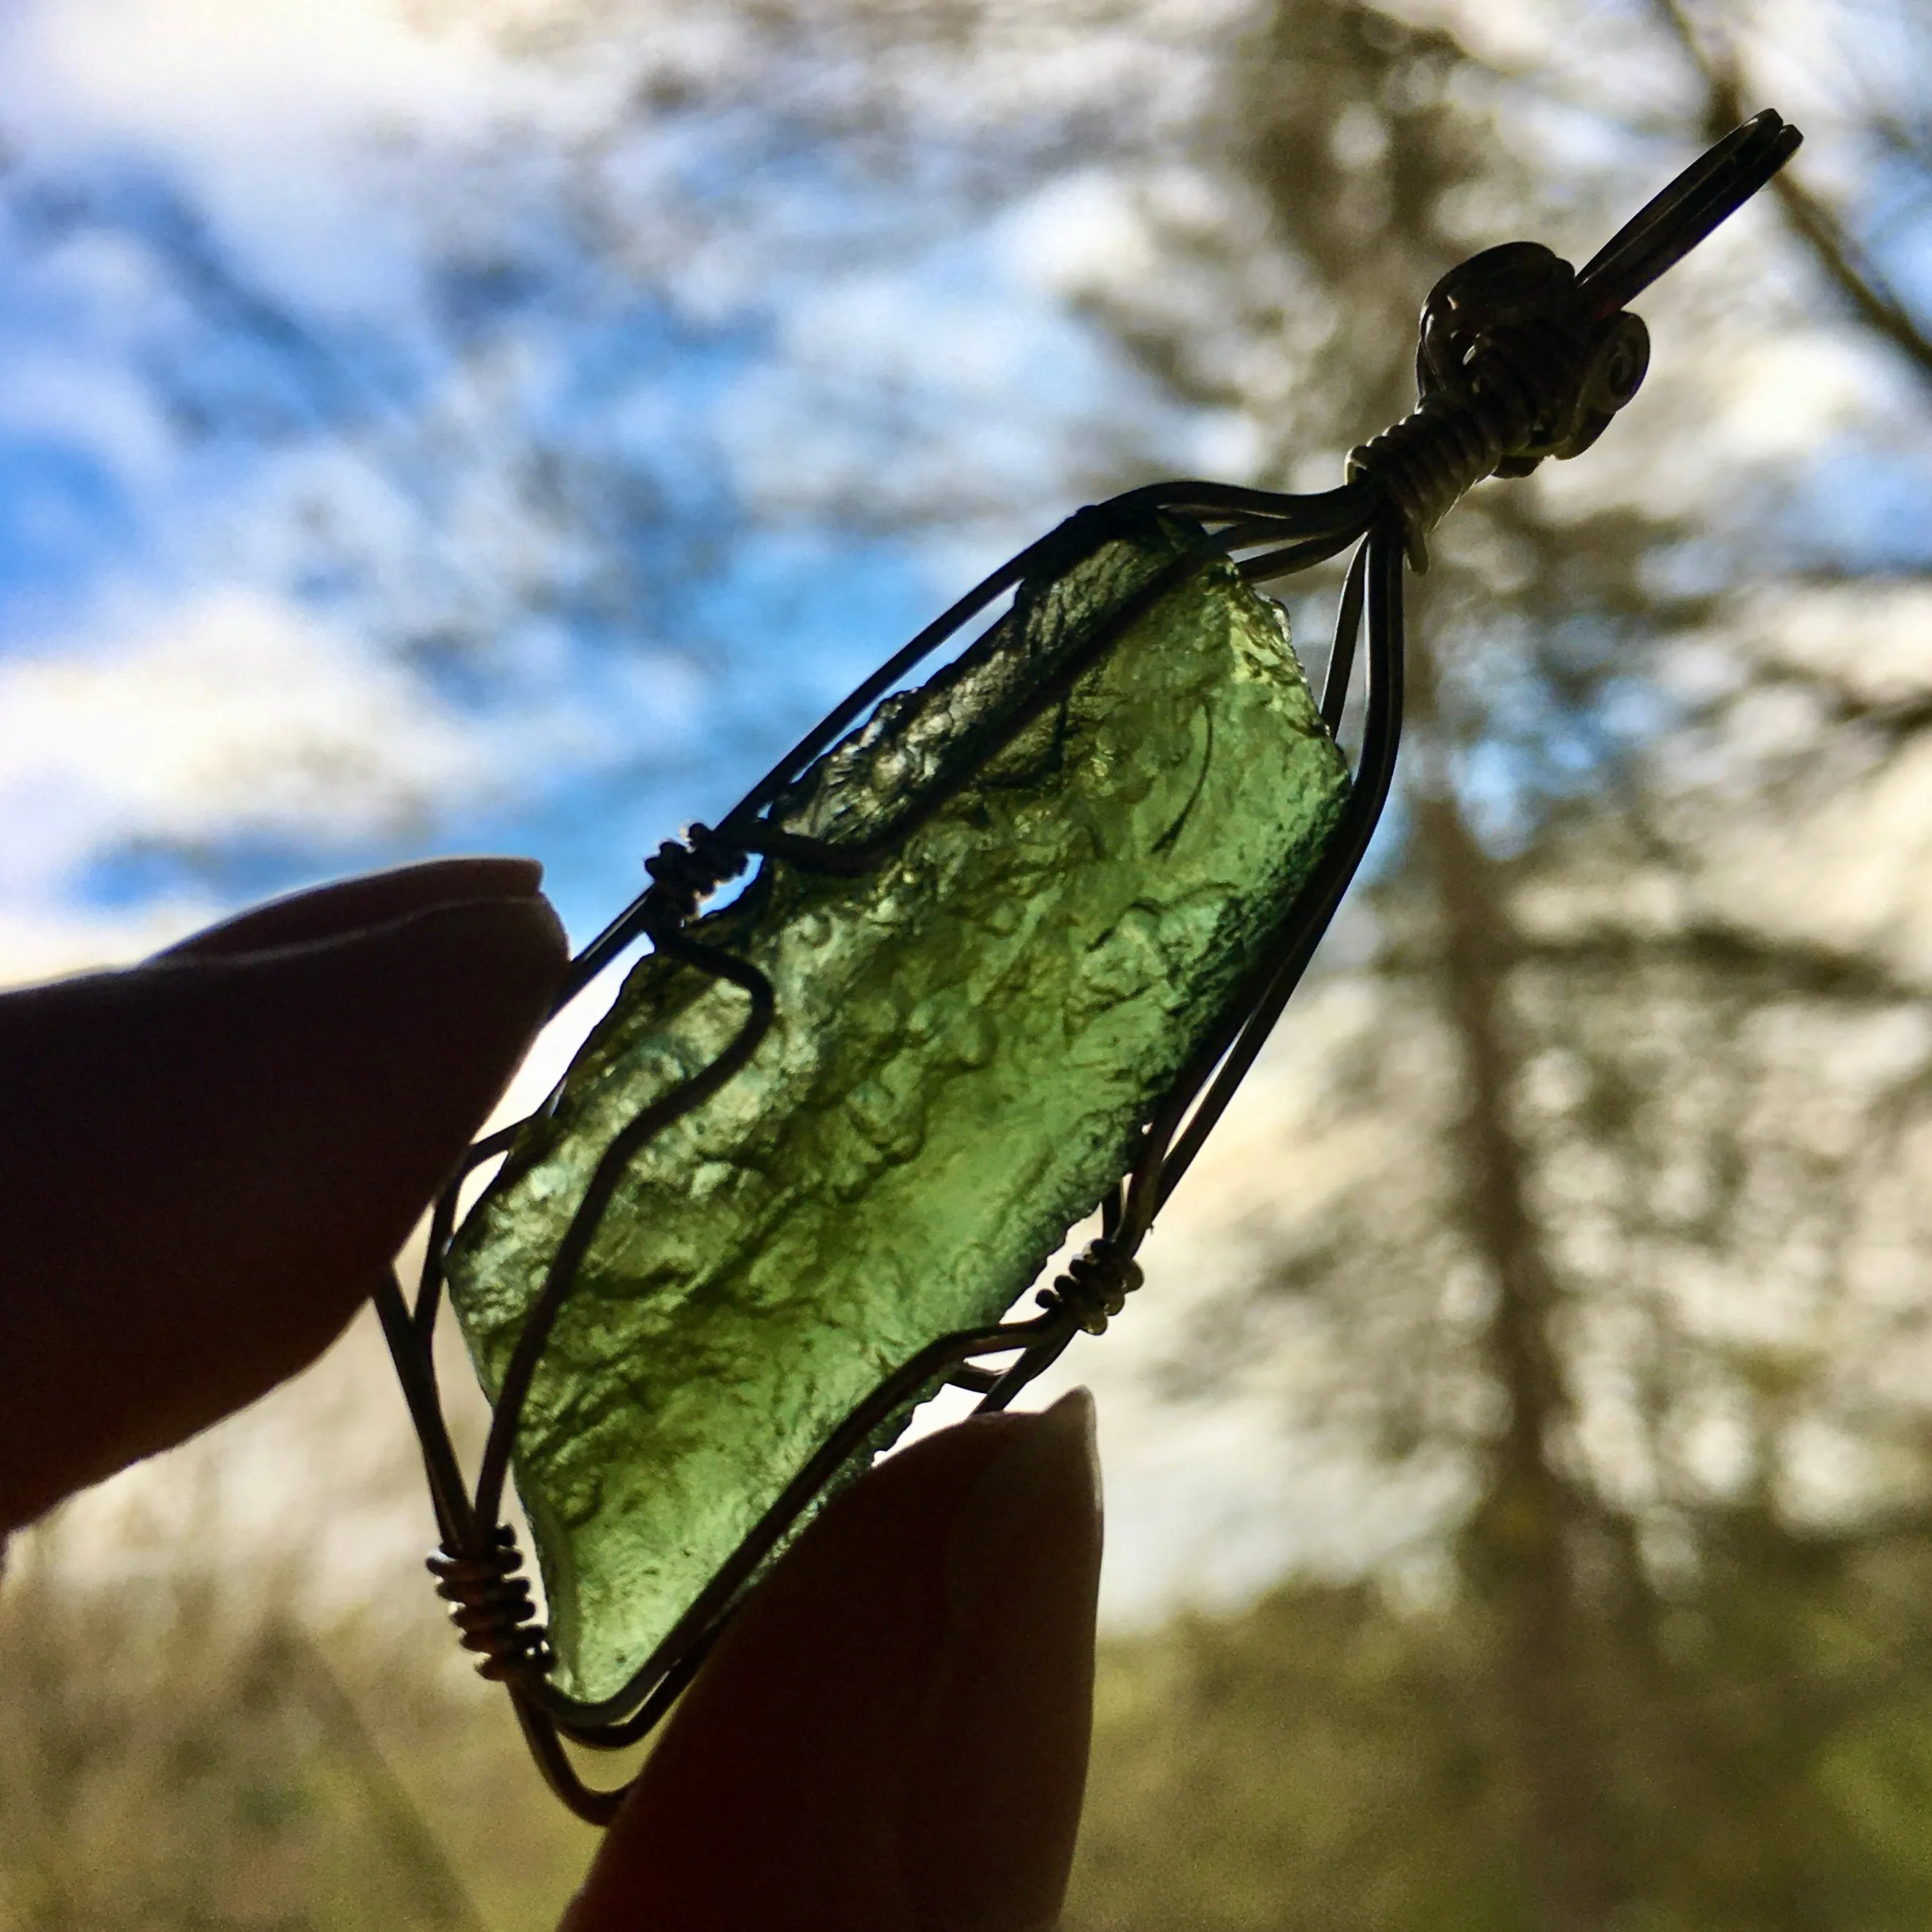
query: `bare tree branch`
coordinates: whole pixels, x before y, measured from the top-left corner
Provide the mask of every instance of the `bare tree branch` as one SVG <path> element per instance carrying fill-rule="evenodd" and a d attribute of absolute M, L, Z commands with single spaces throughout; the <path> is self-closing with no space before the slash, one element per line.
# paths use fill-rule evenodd
<path fill-rule="evenodd" d="M 1774 177 L 1772 186 L 1788 223 L 1862 323 L 1902 353 L 1921 382 L 1932 390 L 1932 336 L 1916 320 L 1877 264 L 1854 237 L 1840 215 L 1787 166 Z M 1742 79 L 1736 55 L 1729 49 L 1714 50 L 1678 0 L 1652 0 L 1653 9 L 1692 63 L 1706 88 L 1705 124 L 1714 139 L 1747 118 Z"/>

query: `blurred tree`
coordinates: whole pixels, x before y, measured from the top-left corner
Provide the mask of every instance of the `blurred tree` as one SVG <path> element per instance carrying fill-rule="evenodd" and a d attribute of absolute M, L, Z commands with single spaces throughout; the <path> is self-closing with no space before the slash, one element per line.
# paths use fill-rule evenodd
<path fill-rule="evenodd" d="M 1349 1416 L 1394 1466 L 1458 1468 L 1461 1503 L 1442 1526 L 1457 1593 L 1446 1622 L 1373 1614 L 1362 1597 L 1292 1596 L 1207 1645 L 1228 1664 L 1156 1721 L 1220 1742 L 1168 1741 L 1168 1774 L 1124 1831 L 1107 1821 L 1107 1760 L 1094 1833 L 1114 1853 L 1164 1828 L 1164 1802 L 1252 1850 L 1275 1883 L 1240 1909 L 1210 1858 L 1190 1910 L 1137 1912 L 1097 1866 L 1094 1924 L 1491 1922 L 1570 1932 L 1636 1923 L 1784 1926 L 1906 1922 L 1925 1909 L 1920 1860 L 1876 1866 L 1857 1808 L 1819 1810 L 1822 1767 L 1858 1756 L 1862 1803 L 1916 1804 L 1926 1775 L 1910 1596 L 1868 1600 L 1888 1562 L 1924 1564 L 1926 1301 L 1924 952 L 1898 932 L 1913 886 L 1927 668 L 1868 649 L 1922 618 L 1924 546 L 1833 545 L 1808 523 L 1826 464 L 1809 448 L 1770 464 L 1722 450 L 1721 494 L 1690 502 L 1676 477 L 1712 478 L 1658 394 L 1614 431 L 1627 467 L 1480 491 L 1449 526 L 1412 629 L 1414 695 L 1399 821 L 1384 843 L 1354 1023 L 1322 1065 L 1292 1028 L 1282 1050 L 1324 1095 L 1278 1148 L 1280 1172 L 1326 1180 L 1271 1210 L 1273 1240 L 1240 1294 L 1208 1310 L 1174 1382 L 1184 1393 L 1240 1379 L 1272 1354 L 1300 1408 Z M 1588 231 L 1610 185 L 1566 208 L 1539 199 L 1522 128 L 1535 103 L 1578 147 L 1589 110 L 1543 76 L 1503 73 L 1449 34 L 1368 7 L 1276 0 L 1232 40 L 1216 110 L 1142 189 L 1142 237 L 1159 269 L 1096 281 L 1090 306 L 1167 383 L 1256 424 L 1262 474 L 1288 481 L 1406 406 L 1407 316 L 1437 274 L 1485 240 Z M 1281 1714 L 1282 1758 L 1335 1731 L 1351 1741 L 1340 1780 L 1283 1773 L 1284 1832 L 1335 1829 L 1344 1794 L 1470 1754 L 1486 1888 L 1434 1846 L 1426 1799 L 1387 1835 L 1363 1828 L 1338 1868 L 1269 1856 L 1248 1792 L 1264 1702 Z M 1726 315 L 1698 285 L 1654 297 L 1661 389 L 1708 407 L 1754 332 L 1824 333 L 1766 287 L 1802 266 L 1789 250 L 1724 256 Z M 1795 230 L 1858 321 L 1922 374 L 1919 325 L 1815 190 L 1785 193 Z M 1360 1629 L 1390 1650 L 1378 1720 L 1342 1722 L 1271 1645 L 1309 1646 L 1353 1690 Z M 1708 58 L 1680 127 L 1741 118 L 1737 70 Z M 1817 1699 L 1826 1632 L 1886 1660 Z M 1852 1729 L 1901 1707 L 1892 1762 L 1844 1742 Z M 1893 168 L 1924 166 L 1916 134 L 1889 143 Z M 1607 203 L 1638 198 L 1650 143 Z M 1367 1152 L 1323 1166 L 1310 1141 Z M 1455 1780 L 1441 1770 L 1430 1786 L 1457 1816 Z M 1374 1904 L 1376 1868 L 1406 1875 Z M 1602 140 L 1614 83 L 1591 102 Z"/>
<path fill-rule="evenodd" d="M 424 1668 L 420 1646 L 351 1618 L 318 1631 L 294 1577 L 194 1568 L 170 1550 L 130 1544 L 106 1574 L 65 1549 L 58 1518 L 22 1536 L 0 1609 L 0 1706 L 11 1747 L 0 1768 L 0 1811 L 8 1822 L 0 1861 L 0 1925 L 10 1932 L 294 1932 L 295 1928 L 407 1928 L 418 1932 L 480 1932 L 487 1925 L 548 1925 L 572 1885 L 592 1838 L 532 1788 L 514 1728 L 458 1676 Z"/>

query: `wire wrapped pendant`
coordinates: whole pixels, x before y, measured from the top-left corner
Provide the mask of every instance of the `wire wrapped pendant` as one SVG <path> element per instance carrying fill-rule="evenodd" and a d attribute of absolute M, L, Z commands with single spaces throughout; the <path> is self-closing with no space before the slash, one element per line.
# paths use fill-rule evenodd
<path fill-rule="evenodd" d="M 947 1334 L 994 1324 L 1130 1166 L 1141 1123 L 1200 1046 L 1300 887 L 1340 814 L 1348 779 L 1277 614 L 1223 560 L 1148 598 L 1201 530 L 1151 514 L 1070 531 L 1097 546 L 1058 574 L 1030 579 L 1011 617 L 923 688 L 891 702 L 775 802 L 772 824 L 836 856 L 876 841 L 888 849 L 857 875 L 770 858 L 735 904 L 686 928 L 689 943 L 752 966 L 770 986 L 772 1018 L 745 1068 L 627 1161 L 524 1403 L 515 1478 L 541 1553 L 560 1686 L 593 1701 L 620 1690 L 798 1471 L 888 1374 Z M 451 1298 L 494 1393 L 602 1151 L 638 1112 L 717 1060 L 752 1012 L 752 994 L 676 954 L 646 958 L 452 1247 Z M 1113 646 L 1066 684 L 1098 626 L 1136 603 Z M 983 764 L 970 746 L 1027 718 Z"/>
<path fill-rule="evenodd" d="M 1769 112 L 1728 136 L 1636 218 L 1581 273 L 1530 243 L 1491 249 L 1443 278 L 1424 306 L 1415 413 L 1355 452 L 1342 488 L 1300 497 L 1196 482 L 1156 485 L 1083 512 L 1003 567 L 867 680 L 721 821 L 660 850 L 646 890 L 574 964 L 566 1000 L 641 938 L 652 946 L 542 1111 L 472 1149 L 466 1168 L 508 1157 L 459 1231 L 458 1177 L 439 1204 L 414 1304 L 392 1281 L 378 1303 L 423 1447 L 443 1546 L 431 1564 L 466 1643 L 509 1690 L 538 1761 L 580 1816 L 608 1819 L 620 1794 L 587 1786 L 563 1747 L 632 1742 L 669 1706 L 752 1579 L 816 1504 L 949 1379 L 999 1408 L 1082 1332 L 1101 1333 L 1141 1279 L 1135 1252 L 1258 1052 L 1353 877 L 1388 796 L 1400 730 L 1403 570 L 1426 568 L 1429 530 L 1475 482 L 1586 448 L 1642 380 L 1648 341 L 1624 304 L 1771 178 L 1799 137 Z M 1354 547 L 1319 704 L 1306 686 L 1279 610 L 1250 587 Z M 474 1491 L 464 1482 L 438 1404 L 429 1341 L 447 1288 L 494 1411 Z M 1102 1233 L 1019 1320 L 1000 1322 L 1070 1227 L 1099 1204 Z M 502 1509 L 512 1463 L 541 1559 L 550 1629 L 543 1630 Z M 1012 608 L 921 688 L 903 689 L 910 672 L 1010 590 Z M 1363 700 L 1352 772 L 1334 737 L 1354 685 Z M 755 858 L 756 876 L 730 905 L 700 917 L 703 901 Z"/>

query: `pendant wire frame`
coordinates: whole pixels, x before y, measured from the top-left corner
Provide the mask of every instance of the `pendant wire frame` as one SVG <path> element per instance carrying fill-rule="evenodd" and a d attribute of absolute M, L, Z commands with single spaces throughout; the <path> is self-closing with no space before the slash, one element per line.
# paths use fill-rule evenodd
<path fill-rule="evenodd" d="M 525 1320 L 501 1382 L 473 1490 L 466 1484 L 442 1413 L 431 1346 L 465 1180 L 508 1149 L 526 1121 L 474 1144 L 434 1205 L 422 1274 L 413 1301 L 392 1274 L 375 1299 L 421 1446 L 442 1550 L 430 1563 L 482 1673 L 505 1682 L 533 1756 L 559 1797 L 586 1822 L 608 1823 L 625 1793 L 588 1784 L 566 1746 L 617 1750 L 638 1743 L 671 1707 L 764 1564 L 882 1424 L 944 1384 L 978 1394 L 977 1413 L 1001 1411 L 1082 1331 L 1100 1334 L 1141 1278 L 1135 1252 L 1222 1114 L 1306 970 L 1371 842 L 1393 783 L 1402 720 L 1405 572 L 1426 566 L 1426 526 L 1483 476 L 1523 472 L 1544 454 L 1574 454 L 1602 427 L 1574 432 L 1589 404 L 1603 420 L 1630 398 L 1642 369 L 1604 402 L 1599 352 L 1628 302 L 1760 189 L 1798 145 L 1797 131 L 1767 111 L 1720 140 L 1622 229 L 1579 276 L 1531 244 L 1489 251 L 1443 279 L 1424 310 L 1424 344 L 1461 331 L 1449 376 L 1422 367 L 1418 412 L 1351 457 L 1349 482 L 1327 493 L 1297 496 L 1198 481 L 1155 484 L 1087 508 L 1001 566 L 907 644 L 794 746 L 714 828 L 694 826 L 647 861 L 652 884 L 572 962 L 552 1016 L 640 940 L 747 996 L 739 1034 L 716 1061 L 640 1112 L 604 1149 Z M 1155 604 L 1199 572 L 1230 560 L 1250 583 L 1274 582 L 1354 548 L 1341 594 L 1319 713 L 1332 734 L 1359 684 L 1361 723 L 1348 796 L 1319 858 L 1216 1027 L 1144 1124 L 1132 1166 L 1101 1204 L 1102 1235 L 1037 1298 L 1038 1315 L 943 1336 L 903 1364 L 851 1412 L 788 1484 L 628 1684 L 596 1702 L 569 1698 L 548 1680 L 551 1658 L 503 1506 L 518 1422 L 550 1333 L 628 1163 L 648 1142 L 725 1085 L 751 1059 L 774 1018 L 774 990 L 757 967 L 687 932 L 701 902 L 752 860 L 856 877 L 886 859 L 952 794 L 927 796 L 883 833 L 861 842 L 831 842 L 789 832 L 770 815 L 790 786 L 910 672 L 1008 592 L 1061 574 L 1108 542 L 1164 513 L 1197 522 L 1201 537 L 1114 608 L 1024 701 L 963 740 L 964 783 L 1112 648 Z M 1532 253 L 1538 306 L 1525 306 L 1522 251 Z"/>

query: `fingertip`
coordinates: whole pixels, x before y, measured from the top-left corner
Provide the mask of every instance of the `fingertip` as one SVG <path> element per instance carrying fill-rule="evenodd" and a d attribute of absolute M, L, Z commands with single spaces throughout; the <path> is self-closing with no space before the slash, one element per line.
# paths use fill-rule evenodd
<path fill-rule="evenodd" d="M 1102 1541 L 1102 1508 L 1092 1397 L 1082 1388 L 1026 1421 L 979 1475 L 948 1538 L 949 1626 L 932 1696 L 934 1714 L 924 1747 L 908 1773 L 899 1820 L 900 1854 L 914 1924 L 938 1932 L 1030 1932 L 1057 1919 L 1074 1852 L 1090 1731 L 1094 1646 Z"/>
<path fill-rule="evenodd" d="M 747 1604 L 668 1725 L 566 1922 L 566 1932 L 604 1932 L 661 1922 L 702 1932 L 756 1924 L 776 1932 L 1016 1932 L 1046 1924 L 1058 1910 L 1072 1852 L 1088 1743 L 1100 1520 L 1089 1402 L 1083 1392 L 1044 1414 L 987 1417 L 935 1434 L 888 1460 L 830 1505 Z"/>
<path fill-rule="evenodd" d="M 287 1121 L 291 1162 L 308 1162 L 335 1202 L 341 1235 L 386 1262 L 424 1203 L 451 1171 L 539 1030 L 568 962 L 568 945 L 556 914 L 540 896 L 448 904 L 325 944 L 237 959 L 235 994 L 246 1005 L 245 985 L 260 1002 L 254 1030 L 282 1043 L 287 1078 L 304 1096 Z M 312 1211 L 326 1211 L 319 1192 Z"/>
<path fill-rule="evenodd" d="M 0 1072 L 10 1100 L 0 1132 L 10 1250 L 0 1304 L 13 1345 L 36 1372 L 0 1415 L 0 1522 L 26 1521 L 72 1490 L 188 1436 L 296 1372 L 330 1343 L 370 1291 L 499 1095 L 543 1019 L 567 958 L 556 916 L 539 896 L 449 904 L 316 944 L 164 957 L 139 968 L 34 988 L 0 1000 Z"/>

